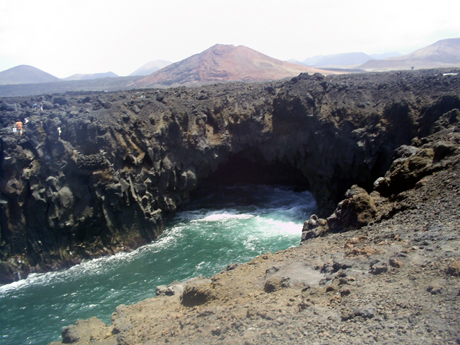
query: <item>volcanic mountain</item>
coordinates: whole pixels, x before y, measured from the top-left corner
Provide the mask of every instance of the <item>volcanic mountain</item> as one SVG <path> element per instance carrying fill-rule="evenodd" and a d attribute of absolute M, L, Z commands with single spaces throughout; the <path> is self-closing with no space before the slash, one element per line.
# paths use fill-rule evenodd
<path fill-rule="evenodd" d="M 157 85 L 164 85 L 168 86 L 177 85 L 232 81 L 261 81 L 276 80 L 296 76 L 303 72 L 330 74 L 329 72 L 278 60 L 265 55 L 247 47 L 243 46 L 223 45 L 218 44 L 201 53 L 194 55 L 179 62 L 170 65 L 146 77 L 135 83 L 135 87 L 151 87 Z"/>
<path fill-rule="evenodd" d="M 413 67 L 418 69 L 425 68 L 454 67 L 460 67 L 460 38 L 452 38 L 438 41 L 431 45 L 408 54 L 402 56 L 389 58 L 382 60 L 371 60 L 357 67 L 358 68 L 366 70 L 378 70 L 380 71 L 402 69 L 410 69 Z"/>
<path fill-rule="evenodd" d="M 52 75 L 32 66 L 26 65 L 20 65 L 10 69 L 0 72 L 0 85 L 17 84 L 43 83 L 60 81 L 60 79 Z"/>
<path fill-rule="evenodd" d="M 156 60 L 148 63 L 142 66 L 130 74 L 129 76 L 146 76 L 151 74 L 171 64 L 171 62 L 162 60 Z"/>
<path fill-rule="evenodd" d="M 331 66 L 354 65 L 361 64 L 366 62 L 372 59 L 372 57 L 364 53 L 360 52 L 353 52 L 355 53 L 350 53 L 336 54 L 324 56 L 317 56 L 310 58 L 308 58 L 302 62 L 305 65 L 314 67 L 319 66 Z"/>
<path fill-rule="evenodd" d="M 75 74 L 66 78 L 62 79 L 65 80 L 91 80 L 105 78 L 114 78 L 118 77 L 118 75 L 110 71 L 110 72 L 101 73 L 89 74 Z"/>

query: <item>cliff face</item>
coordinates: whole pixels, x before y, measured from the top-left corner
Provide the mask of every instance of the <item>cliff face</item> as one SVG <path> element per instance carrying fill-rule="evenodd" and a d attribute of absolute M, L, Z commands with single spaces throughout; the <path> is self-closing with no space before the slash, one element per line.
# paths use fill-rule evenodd
<path fill-rule="evenodd" d="M 2 133 L 0 162 L 1 166 L 0 192 L 1 236 L 0 281 L 4 283 L 26 276 L 29 272 L 56 269 L 74 264 L 84 259 L 133 248 L 153 240 L 161 233 L 168 216 L 189 200 L 191 191 L 207 183 L 221 183 L 239 180 L 295 184 L 311 190 L 317 199 L 320 217 L 330 215 L 345 191 L 354 183 L 367 188 L 388 169 L 395 147 L 409 143 L 413 137 L 429 135 L 439 119 L 460 106 L 460 78 L 455 75 L 444 76 L 440 70 L 335 76 L 301 75 L 286 82 L 259 84 L 228 84 L 203 87 L 106 93 L 82 93 L 3 99 L 0 104 Z M 22 135 L 12 133 L 11 128 L 18 119 L 28 120 Z"/>

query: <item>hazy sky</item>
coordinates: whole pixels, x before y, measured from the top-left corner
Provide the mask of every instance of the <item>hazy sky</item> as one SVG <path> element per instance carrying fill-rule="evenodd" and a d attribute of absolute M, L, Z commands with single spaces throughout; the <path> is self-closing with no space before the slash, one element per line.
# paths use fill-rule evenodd
<path fill-rule="evenodd" d="M 446 38 L 460 38 L 460 1 L 450 0 L 439 0 L 430 2 L 397 0 L 374 1 L 369 0 L 137 0 L 0 0 L 0 71 L 22 64 L 31 65 L 61 78 L 77 73 L 94 73 L 111 71 L 119 75 L 127 75 L 148 62 L 155 60 L 178 61 L 203 51 L 217 43 L 243 45 L 280 60 L 296 59 L 301 61 L 312 56 L 351 52 L 363 52 L 369 54 L 391 52 L 408 53 Z"/>

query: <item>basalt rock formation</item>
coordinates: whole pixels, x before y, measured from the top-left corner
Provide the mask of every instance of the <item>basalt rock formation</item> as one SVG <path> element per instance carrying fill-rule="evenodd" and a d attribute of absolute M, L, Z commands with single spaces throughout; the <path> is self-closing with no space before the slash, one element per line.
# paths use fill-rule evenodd
<path fill-rule="evenodd" d="M 318 202 L 318 219 L 330 215 L 349 187 L 356 184 L 370 192 L 376 179 L 383 176 L 391 163 L 394 150 L 401 145 L 409 145 L 415 137 L 423 138 L 445 123 L 455 122 L 460 108 L 460 79 L 458 75 L 442 75 L 447 71 L 432 70 L 426 71 L 330 76 L 302 74 L 288 81 L 259 84 L 231 83 L 196 88 L 154 89 L 108 93 L 77 93 L 1 99 L 0 212 L 1 217 L 0 260 L 0 279 L 2 283 L 25 277 L 28 273 L 63 268 L 89 258 L 137 247 L 157 238 L 169 216 L 187 203 L 193 190 L 212 183 L 252 182 L 296 185 L 311 190 Z M 11 128 L 18 119 L 25 123 L 23 135 L 12 133 Z M 393 185 L 392 176 L 384 178 L 380 188 L 391 193 Z"/>

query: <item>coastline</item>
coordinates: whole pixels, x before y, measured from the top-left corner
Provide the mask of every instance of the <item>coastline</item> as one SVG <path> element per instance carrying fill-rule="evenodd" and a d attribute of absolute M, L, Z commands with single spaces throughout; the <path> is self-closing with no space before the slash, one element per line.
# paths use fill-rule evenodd
<path fill-rule="evenodd" d="M 216 276 L 158 287 L 159 296 L 130 306 L 119 306 L 112 316 L 112 324 L 105 325 L 96 319 L 79 321 L 63 330 L 63 343 L 89 344 L 220 343 L 432 343 L 459 343 L 460 242 L 458 232 L 460 201 L 459 163 L 460 77 L 435 70 L 329 76 L 303 74 L 286 81 L 258 84 L 235 83 L 191 88 L 35 96 L 1 100 L 1 161 L 0 198 L 1 242 L 0 283 L 8 283 L 34 273 L 67 268 L 84 260 L 131 250 L 158 238 L 166 220 L 189 201 L 191 193 L 202 185 L 234 181 L 269 183 L 289 182 L 311 191 L 318 203 L 318 214 L 305 221 L 301 246 L 284 251 L 262 255 L 247 263 L 233 263 Z M 29 119 L 22 135 L 11 133 L 11 126 L 16 120 Z M 43 100 L 43 111 L 33 106 Z"/>
<path fill-rule="evenodd" d="M 79 321 L 63 330 L 63 342 L 50 343 L 54 345 L 66 343 L 83 344 L 232 344 L 236 343 L 253 344 L 344 344 L 414 343 L 455 344 L 460 340 L 460 236 L 458 229 L 460 222 L 460 134 L 458 126 L 436 133 L 419 143 L 418 152 L 443 149 L 444 155 L 417 165 L 411 164 L 412 169 L 405 170 L 404 177 L 420 176 L 414 185 L 396 195 L 384 198 L 377 191 L 370 194 L 376 205 L 374 219 L 359 228 L 325 233 L 321 236 L 303 241 L 300 246 L 259 256 L 247 263 L 229 265 L 227 269 L 210 278 L 203 277 L 157 289 L 159 296 L 128 306 L 120 305 L 111 316 L 112 324 L 106 325 L 95 318 Z M 396 159 L 385 177 L 391 179 L 397 166 L 415 160 L 416 153 L 407 157 Z M 303 230 L 308 231 L 308 220 Z"/>
<path fill-rule="evenodd" d="M 0 249 L 0 283 L 5 284 L 25 277 L 29 274 L 64 269 L 86 260 L 137 248 L 156 239 L 162 232 L 166 221 L 189 202 L 191 193 L 205 184 L 234 181 L 274 184 L 292 184 L 311 191 L 318 203 L 318 218 L 329 217 L 348 188 L 355 184 L 371 192 L 373 182 L 389 168 L 394 150 L 401 145 L 409 145 L 412 139 L 429 135 L 433 129 L 455 121 L 454 109 L 460 109 L 460 79 L 458 75 L 444 76 L 445 69 L 413 71 L 328 76 L 303 74 L 289 80 L 265 83 L 230 83 L 191 88 L 151 89 L 108 93 L 86 92 L 1 99 L 0 107 L 1 138 L 0 205 L 1 234 Z M 19 120 L 26 124 L 22 135 L 15 135 L 10 128 Z M 43 110 L 35 105 L 43 103 Z"/>

